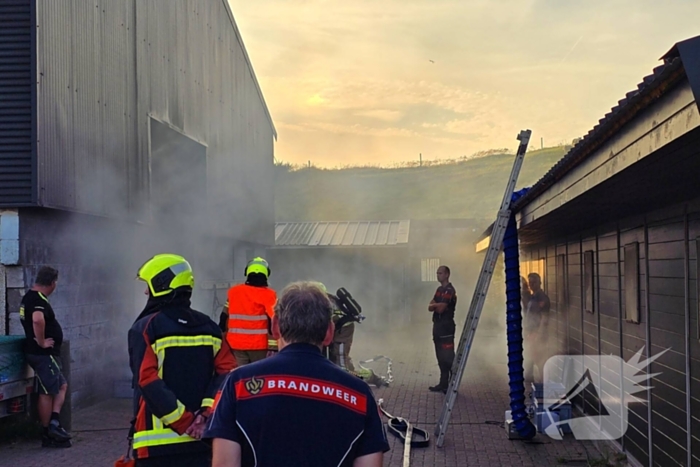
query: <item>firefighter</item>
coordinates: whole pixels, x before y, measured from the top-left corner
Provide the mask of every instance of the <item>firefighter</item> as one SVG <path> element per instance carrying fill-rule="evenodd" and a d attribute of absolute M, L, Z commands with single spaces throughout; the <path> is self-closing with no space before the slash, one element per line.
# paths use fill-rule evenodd
<path fill-rule="evenodd" d="M 432 313 L 433 329 L 432 333 L 440 374 L 440 379 L 437 385 L 428 387 L 430 391 L 447 393 L 449 382 L 452 376 L 452 367 L 455 356 L 454 345 L 454 337 L 456 326 L 454 319 L 457 297 L 455 289 L 449 280 L 450 276 L 450 268 L 444 265 L 440 265 L 436 273 L 437 279 L 440 284 L 428 306 L 428 310 Z"/>
<path fill-rule="evenodd" d="M 332 343 L 329 347 L 329 359 L 334 363 L 350 371 L 354 371 L 355 369 L 350 353 L 354 337 L 355 327 L 355 322 L 359 322 L 359 316 L 353 316 L 344 309 L 336 295 L 327 293 L 333 308 L 332 320 L 335 325 L 335 331 Z M 325 289 L 322 283 L 322 289 Z"/>
<path fill-rule="evenodd" d="M 277 299 L 276 294 L 268 285 L 268 279 L 271 272 L 268 262 L 260 257 L 256 257 L 248 263 L 245 269 L 246 283 L 236 285 L 229 289 L 227 296 L 228 298 L 221 315 L 220 326 L 226 334 L 226 338 L 239 366 L 262 360 L 272 352 L 277 351 L 277 342 L 271 336 L 271 320 L 274 315 L 274 306 Z"/>
<path fill-rule="evenodd" d="M 171 254 L 159 254 L 150 259 L 139 269 L 137 277 L 147 283 L 148 304 L 128 332 L 130 364 L 134 378 L 134 405 L 133 448 L 137 466 L 210 466 L 211 448 L 200 440 L 216 395 L 226 375 L 236 367 L 236 362 L 217 324 L 207 316 L 190 308 L 190 301 L 194 283 L 194 276 L 190 265 L 182 256 Z"/>
<path fill-rule="evenodd" d="M 342 294 L 349 296 L 349 294 L 344 288 L 339 289 L 337 295 L 328 293 L 324 284 L 319 282 L 318 285 L 320 289 L 326 293 L 330 300 L 333 309 L 332 320 L 335 326 L 335 330 L 332 342 L 328 348 L 328 358 L 334 363 L 349 372 L 361 378 L 369 384 L 379 387 L 388 385 L 384 379 L 377 375 L 370 369 L 360 367 L 356 369 L 350 356 L 350 352 L 354 338 L 355 324 L 360 322 L 363 318 L 358 308 L 354 310 L 348 307 L 339 296 Z"/>

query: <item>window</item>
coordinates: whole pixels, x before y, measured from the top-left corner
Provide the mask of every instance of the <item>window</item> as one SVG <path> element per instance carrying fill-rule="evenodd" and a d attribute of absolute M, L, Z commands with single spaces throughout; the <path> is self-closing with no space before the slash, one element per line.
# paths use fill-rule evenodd
<path fill-rule="evenodd" d="M 566 255 L 561 254 L 556 256 L 556 311 L 560 312 L 565 311 L 568 303 L 566 276 L 567 278 L 566 269 Z"/>
<path fill-rule="evenodd" d="M 437 270 L 440 265 L 440 258 L 430 258 L 426 259 L 421 259 L 421 282 L 437 282 L 436 275 Z"/>
<path fill-rule="evenodd" d="M 547 293 L 546 280 L 546 273 L 545 268 L 546 262 L 545 258 L 535 259 L 537 260 L 525 261 L 520 261 L 520 272 L 521 276 L 527 278 L 530 273 L 536 273 L 540 276 L 542 283 L 542 287 Z"/>
<path fill-rule="evenodd" d="M 625 245 L 624 255 L 625 301 L 625 319 L 629 322 L 636 323 L 640 323 L 639 292 L 639 246 L 638 242 Z"/>
<path fill-rule="evenodd" d="M 594 251 L 584 251 L 584 282 L 583 286 L 584 306 L 585 311 L 592 313 L 594 312 L 594 293 L 595 289 L 594 264 Z"/>

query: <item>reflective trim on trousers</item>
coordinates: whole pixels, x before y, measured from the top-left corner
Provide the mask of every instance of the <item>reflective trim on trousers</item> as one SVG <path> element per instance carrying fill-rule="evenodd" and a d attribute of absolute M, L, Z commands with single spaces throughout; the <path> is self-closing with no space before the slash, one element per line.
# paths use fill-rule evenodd
<path fill-rule="evenodd" d="M 344 352 L 344 343 L 340 343 L 338 351 L 339 355 L 339 363 L 341 368 L 346 369 L 346 364 Z"/>

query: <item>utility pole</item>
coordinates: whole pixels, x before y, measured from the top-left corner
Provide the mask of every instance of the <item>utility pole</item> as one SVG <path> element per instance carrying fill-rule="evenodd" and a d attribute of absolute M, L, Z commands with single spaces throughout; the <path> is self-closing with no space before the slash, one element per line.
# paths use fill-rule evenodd
<path fill-rule="evenodd" d="M 541 137 L 541 149 L 543 149 L 543 137 Z"/>
<path fill-rule="evenodd" d="M 419 153 L 419 166 L 422 167 L 422 153 Z"/>

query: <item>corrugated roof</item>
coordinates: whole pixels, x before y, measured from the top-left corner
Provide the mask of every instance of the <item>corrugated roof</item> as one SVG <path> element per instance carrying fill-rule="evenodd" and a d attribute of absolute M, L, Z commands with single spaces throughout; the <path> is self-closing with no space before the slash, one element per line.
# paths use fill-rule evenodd
<path fill-rule="evenodd" d="M 408 243 L 410 224 L 410 220 L 399 220 L 395 221 L 351 221 L 297 222 L 275 223 L 275 245 L 286 247 L 348 247 L 389 246 L 404 245 Z"/>
<path fill-rule="evenodd" d="M 608 113 L 558 162 L 522 197 L 515 204 L 513 209 L 517 212 L 563 177 L 571 170 L 595 151 L 626 124 L 642 111 L 681 81 L 686 75 L 682 61 L 680 56 L 669 53 L 664 57 L 665 63 L 653 69 L 653 73 L 645 77 L 635 90 L 630 92 Z"/>

